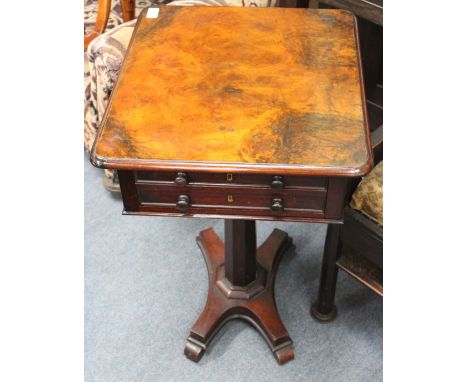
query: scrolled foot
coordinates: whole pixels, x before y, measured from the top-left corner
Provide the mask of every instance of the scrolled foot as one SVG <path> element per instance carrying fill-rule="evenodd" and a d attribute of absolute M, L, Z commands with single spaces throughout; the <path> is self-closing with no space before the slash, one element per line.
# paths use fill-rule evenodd
<path fill-rule="evenodd" d="M 294 352 L 292 347 L 292 343 L 290 343 L 273 352 L 275 357 L 277 361 L 280 365 L 285 363 L 293 359 L 294 359 Z"/>
<path fill-rule="evenodd" d="M 333 306 L 333 307 L 329 313 L 325 314 L 322 313 L 318 311 L 317 307 L 317 303 L 315 303 L 311 305 L 310 311 L 310 315 L 316 320 L 321 323 L 327 323 L 334 320 L 335 319 L 337 314 L 337 310 L 335 306 Z"/>
<path fill-rule="evenodd" d="M 205 348 L 204 348 L 197 343 L 196 343 L 189 337 L 186 344 L 184 351 L 185 356 L 191 360 L 195 362 L 198 362 L 202 357 L 205 352 Z"/>

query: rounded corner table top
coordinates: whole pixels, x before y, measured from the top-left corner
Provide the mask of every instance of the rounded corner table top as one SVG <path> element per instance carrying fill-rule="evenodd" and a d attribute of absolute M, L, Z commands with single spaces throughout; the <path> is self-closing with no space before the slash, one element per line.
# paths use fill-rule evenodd
<path fill-rule="evenodd" d="M 140 16 L 118 79 L 102 122 L 91 156 L 93 163 L 99 167 L 128 170 L 192 169 L 218 171 L 273 173 L 280 171 L 293 174 L 340 176 L 357 176 L 366 174 L 372 166 L 372 155 L 366 113 L 355 18 L 348 11 L 282 8 L 185 7 L 160 7 L 157 17 L 148 17 L 146 9 Z"/>

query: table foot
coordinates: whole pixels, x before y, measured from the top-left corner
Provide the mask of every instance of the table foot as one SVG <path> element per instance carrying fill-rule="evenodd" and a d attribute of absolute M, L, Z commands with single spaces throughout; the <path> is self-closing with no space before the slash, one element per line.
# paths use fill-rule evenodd
<path fill-rule="evenodd" d="M 321 323 L 327 323 L 332 321 L 336 318 L 337 314 L 337 310 L 335 306 L 333 306 L 333 307 L 329 313 L 325 314 L 321 312 L 317 309 L 317 303 L 315 303 L 311 305 L 310 311 L 310 315 L 317 321 Z"/>
<path fill-rule="evenodd" d="M 205 347 L 201 346 L 197 341 L 190 337 L 187 340 L 187 342 L 184 350 L 184 354 L 191 360 L 195 362 L 198 362 L 202 357 L 205 351 Z"/>
<path fill-rule="evenodd" d="M 203 311 L 192 328 L 183 354 L 193 361 L 198 362 L 205 352 L 209 344 L 219 330 L 229 321 L 233 319 L 244 319 L 257 329 L 264 338 L 279 364 L 292 360 L 294 356 L 291 340 L 277 310 L 274 295 L 274 281 L 281 257 L 288 249 L 292 242 L 291 238 L 283 231 L 275 229 L 265 242 L 257 250 L 257 278 L 253 282 L 242 288 L 228 284 L 223 274 L 224 264 L 224 244 L 212 228 L 200 232 L 197 242 L 203 254 L 208 270 L 209 286 L 208 297 Z"/>
<path fill-rule="evenodd" d="M 293 359 L 294 359 L 294 354 L 292 346 L 292 342 L 291 344 L 285 344 L 287 345 L 273 352 L 276 359 L 279 364 L 283 364 Z"/>

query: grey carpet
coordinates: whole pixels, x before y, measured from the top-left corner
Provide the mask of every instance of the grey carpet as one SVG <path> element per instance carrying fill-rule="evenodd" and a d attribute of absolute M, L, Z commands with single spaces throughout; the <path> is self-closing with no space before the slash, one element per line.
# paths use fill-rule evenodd
<path fill-rule="evenodd" d="M 264 240 L 274 227 L 282 228 L 292 236 L 296 249 L 285 254 L 276 281 L 276 298 L 279 312 L 294 342 L 295 359 L 281 367 L 277 364 L 262 337 L 246 323 L 238 320 L 229 322 L 219 333 L 200 362 L 195 364 L 184 357 L 183 350 L 188 332 L 204 306 L 207 287 L 207 277 L 204 261 L 194 239 L 199 230 L 212 226 L 222 236 L 222 220 L 121 216 L 121 201 L 108 193 L 102 186 L 102 171 L 91 166 L 85 153 L 85 381 L 266 381 L 382 381 L 382 300 L 372 292 L 341 272 L 337 289 L 338 317 L 333 323 L 320 324 L 311 319 L 308 312 L 311 299 L 316 296 L 326 226 L 315 224 L 257 222 L 258 243 Z"/>

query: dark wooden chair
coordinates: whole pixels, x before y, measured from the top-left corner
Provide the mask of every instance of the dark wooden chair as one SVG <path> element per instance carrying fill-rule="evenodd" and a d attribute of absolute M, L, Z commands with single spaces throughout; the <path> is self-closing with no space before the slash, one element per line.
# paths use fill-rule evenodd
<path fill-rule="evenodd" d="M 383 226 L 374 221 L 359 211 L 347 206 L 344 210 L 344 224 L 329 224 L 326 237 L 318 296 L 317 300 L 312 305 L 310 310 L 311 316 L 322 322 L 333 320 L 336 316 L 337 311 L 334 302 L 338 270 L 341 269 L 371 289 L 379 295 L 383 297 Z M 374 156 L 379 163 L 382 159 L 383 147 L 382 134 L 383 126 L 373 132 L 373 142 Z M 354 190 L 355 183 L 349 189 Z"/>
<path fill-rule="evenodd" d="M 313 303 L 310 310 L 311 315 L 316 319 L 322 322 L 333 320 L 336 316 L 337 311 L 334 302 L 338 270 L 343 270 L 381 296 L 383 296 L 383 226 L 356 209 L 347 206 L 344 210 L 344 225 L 332 224 L 328 226 L 324 251 L 318 297 Z M 372 141 L 375 166 L 383 160 L 383 78 L 382 74 L 383 0 L 319 0 L 320 8 L 338 8 L 350 10 L 357 16 L 366 95 L 369 123 L 372 133 Z M 358 184 L 354 182 L 349 185 L 349 201 Z"/>

